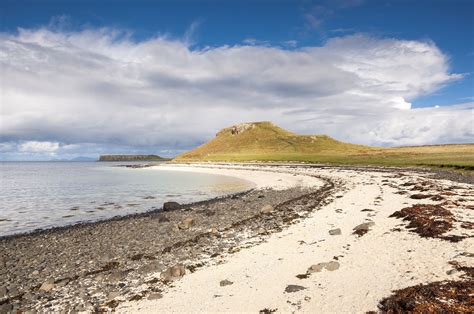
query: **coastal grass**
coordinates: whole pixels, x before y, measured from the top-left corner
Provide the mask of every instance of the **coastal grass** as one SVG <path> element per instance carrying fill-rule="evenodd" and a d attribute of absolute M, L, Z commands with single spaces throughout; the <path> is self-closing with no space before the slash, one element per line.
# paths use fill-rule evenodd
<path fill-rule="evenodd" d="M 200 162 L 204 161 L 217 162 L 299 162 L 325 164 L 348 165 L 395 166 L 399 167 L 412 166 L 444 168 L 465 171 L 474 171 L 474 144 L 454 144 L 390 148 L 374 147 L 341 142 L 325 135 L 297 135 L 276 126 L 269 122 L 257 122 L 255 123 L 246 123 L 221 130 L 214 139 L 190 151 L 177 156 L 173 161 L 180 162 Z"/>

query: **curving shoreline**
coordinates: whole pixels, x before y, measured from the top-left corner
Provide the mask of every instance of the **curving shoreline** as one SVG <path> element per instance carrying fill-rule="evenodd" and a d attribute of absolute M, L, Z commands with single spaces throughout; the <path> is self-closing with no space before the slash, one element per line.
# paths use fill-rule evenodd
<path fill-rule="evenodd" d="M 138 296 L 137 288 L 146 283 L 148 275 L 173 265 L 178 260 L 185 261 L 189 268 L 196 268 L 201 262 L 197 256 L 219 254 L 244 240 L 233 236 L 237 229 L 245 228 L 249 238 L 259 234 L 264 226 L 268 232 L 292 221 L 296 216 L 283 222 L 284 215 L 275 215 L 280 221 L 279 225 L 269 218 L 275 214 L 267 214 L 263 222 L 260 210 L 267 204 L 276 207 L 286 202 L 299 199 L 311 191 L 307 188 L 297 187 L 281 190 L 270 189 L 266 186 L 245 192 L 201 202 L 184 205 L 178 210 L 167 212 L 155 211 L 102 221 L 52 229 L 0 239 L 0 261 L 3 267 L 0 273 L 0 281 L 4 283 L 0 288 L 0 310 L 33 309 L 40 310 L 49 309 L 90 310 L 117 306 L 113 301 L 119 296 L 125 300 Z M 194 220 L 191 226 L 182 225 L 189 219 Z M 219 242 L 223 238 L 229 239 L 225 245 Z M 284 174 L 280 177 L 273 175 L 275 180 L 285 178 Z M 252 170 L 246 176 L 258 174 Z M 156 289 L 156 284 L 150 284 L 150 289 Z"/>
<path fill-rule="evenodd" d="M 273 176 L 280 186 L 273 189 L 264 186 L 241 194 L 183 206 L 180 210 L 143 214 L 11 239 L 0 239 L 2 270 L 0 276 L 6 287 L 7 295 L 0 299 L 0 309 L 73 310 L 94 310 L 115 309 L 122 312 L 220 311 L 253 311 L 268 310 L 309 312 L 313 309 L 347 311 L 369 311 L 377 309 L 378 302 L 390 295 L 392 290 L 441 279 L 458 280 L 463 273 L 454 271 L 450 262 L 455 261 L 466 267 L 472 267 L 469 249 L 473 244 L 472 229 L 467 229 L 456 223 L 449 233 L 463 238 L 455 244 L 441 239 L 422 238 L 405 227 L 407 223 L 387 216 L 408 205 L 422 203 L 438 204 L 442 201 L 410 198 L 418 192 L 437 194 L 452 205 L 442 205 L 467 226 L 472 219 L 468 214 L 470 206 L 474 205 L 472 186 L 434 178 L 432 173 L 401 169 L 318 167 L 291 165 L 206 165 L 172 165 L 191 171 L 238 172 L 247 176 L 260 176 L 261 182 L 269 182 L 268 175 Z M 297 184 L 303 177 L 316 186 Z M 432 257 L 432 252 L 439 252 L 441 256 Z"/>

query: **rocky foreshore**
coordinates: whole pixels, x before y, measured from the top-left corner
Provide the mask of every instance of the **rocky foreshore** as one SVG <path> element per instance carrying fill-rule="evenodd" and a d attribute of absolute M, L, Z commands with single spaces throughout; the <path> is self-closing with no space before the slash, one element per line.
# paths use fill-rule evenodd
<path fill-rule="evenodd" d="M 278 191 L 270 189 L 256 190 L 188 205 L 166 204 L 164 209 L 100 222 L 84 224 L 0 238 L 0 312 L 59 310 L 66 311 L 98 311 L 114 309 L 121 301 L 160 297 L 162 290 L 172 283 L 174 278 L 182 276 L 186 270 L 192 272 L 204 265 L 217 262 L 220 255 L 236 253 L 242 246 L 257 244 L 267 235 L 303 218 L 310 212 L 329 200 L 335 189 L 333 182 L 327 182 L 321 189 L 295 188 Z M 161 272 L 161 277 L 154 276 Z"/>

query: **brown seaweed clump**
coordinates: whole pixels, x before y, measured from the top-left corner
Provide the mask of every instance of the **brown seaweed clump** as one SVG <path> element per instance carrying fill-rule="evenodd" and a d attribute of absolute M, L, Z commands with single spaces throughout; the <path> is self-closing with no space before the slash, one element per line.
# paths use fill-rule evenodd
<path fill-rule="evenodd" d="M 423 204 L 417 204 L 410 207 L 404 208 L 402 210 L 394 212 L 390 217 L 402 218 L 405 220 L 410 222 L 407 226 L 407 228 L 413 228 L 416 233 L 423 237 L 428 237 L 437 238 L 446 232 L 452 229 L 454 219 L 453 215 L 450 211 L 439 205 Z"/>
<path fill-rule="evenodd" d="M 382 300 L 379 305 L 379 309 L 385 313 L 453 313 L 474 313 L 474 280 L 466 281 L 448 281 L 434 282 L 429 284 L 413 286 L 395 291 L 393 295 Z"/>

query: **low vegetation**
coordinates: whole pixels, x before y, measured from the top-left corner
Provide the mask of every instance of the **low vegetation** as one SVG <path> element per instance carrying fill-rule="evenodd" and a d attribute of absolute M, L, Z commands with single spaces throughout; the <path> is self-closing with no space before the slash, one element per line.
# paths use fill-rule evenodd
<path fill-rule="evenodd" d="M 258 161 L 301 162 L 352 165 L 405 166 L 417 166 L 446 167 L 451 169 L 474 170 L 474 144 L 456 144 L 390 148 L 372 147 L 341 142 L 325 135 L 300 135 L 292 133 L 268 122 L 257 122 L 253 123 L 244 123 L 221 130 L 214 139 L 190 151 L 177 156 L 175 160 L 180 162 L 187 161 L 230 161 L 245 162 Z"/>

